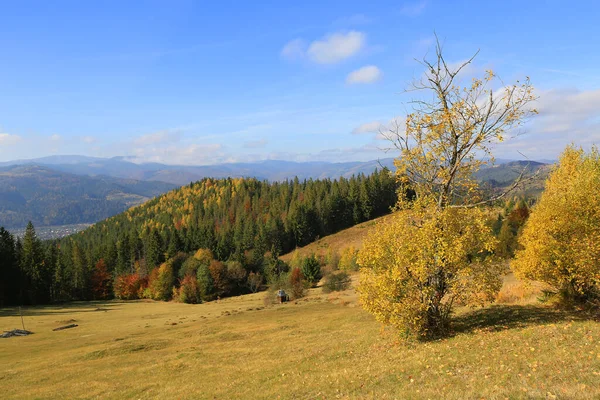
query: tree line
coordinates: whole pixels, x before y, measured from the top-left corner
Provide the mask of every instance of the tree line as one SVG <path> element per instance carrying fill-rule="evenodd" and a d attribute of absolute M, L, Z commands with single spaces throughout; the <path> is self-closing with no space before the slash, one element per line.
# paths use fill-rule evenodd
<path fill-rule="evenodd" d="M 398 185 L 392 173 L 385 168 L 367 176 L 361 174 L 352 178 L 275 182 L 260 181 L 255 179 L 205 179 L 177 189 L 94 225 L 84 231 L 59 240 L 42 242 L 37 238 L 33 224 L 29 224 L 23 237 L 15 239 L 7 230 L 0 229 L 0 305 L 17 304 L 37 304 L 74 300 L 86 300 L 121 295 L 120 289 L 127 289 L 127 281 L 134 285 L 148 285 L 148 279 L 161 277 L 174 283 L 176 290 L 187 275 L 195 274 L 196 282 L 201 278 L 197 274 L 211 272 L 214 295 L 226 295 L 254 288 L 281 266 L 277 256 L 307 244 L 321 237 L 388 213 L 396 202 Z M 220 276 L 224 282 L 216 291 L 214 284 Z M 171 293 L 154 296 L 146 292 L 149 297 L 171 298 Z M 199 248 L 211 255 L 207 258 L 197 254 Z M 143 289 L 138 288 L 135 296 L 139 296 Z"/>

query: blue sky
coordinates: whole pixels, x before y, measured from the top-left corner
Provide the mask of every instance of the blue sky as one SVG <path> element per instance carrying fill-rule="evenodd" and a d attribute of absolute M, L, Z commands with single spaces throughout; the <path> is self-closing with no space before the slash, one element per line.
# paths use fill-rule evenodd
<path fill-rule="evenodd" d="M 396 156 L 379 150 L 388 146 L 371 128 L 405 114 L 411 97 L 402 91 L 423 70 L 414 60 L 432 51 L 434 30 L 443 42 L 446 59 L 458 62 L 481 50 L 470 72 L 474 75 L 490 67 L 508 83 L 528 75 L 538 92 L 540 115 L 525 127 L 525 134 L 495 149 L 497 157 L 542 159 L 555 158 L 570 141 L 586 146 L 600 141 L 600 29 L 598 25 L 600 6 L 596 1 L 514 1 L 492 2 L 470 1 L 355 1 L 249 2 L 167 1 L 37 2 L 0 0 L 0 161 L 58 154 L 79 154 L 104 157 L 127 156 L 136 161 L 155 161 L 176 164 L 201 164 L 268 159 L 348 161 Z"/>

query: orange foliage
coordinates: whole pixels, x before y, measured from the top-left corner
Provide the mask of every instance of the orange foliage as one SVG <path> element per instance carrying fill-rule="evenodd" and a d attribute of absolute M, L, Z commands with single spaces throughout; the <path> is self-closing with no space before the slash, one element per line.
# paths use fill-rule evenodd
<path fill-rule="evenodd" d="M 106 299 L 110 296 L 111 290 L 111 277 L 107 270 L 106 265 L 103 259 L 100 259 L 95 266 L 94 270 L 91 277 L 92 291 L 93 299 Z"/>

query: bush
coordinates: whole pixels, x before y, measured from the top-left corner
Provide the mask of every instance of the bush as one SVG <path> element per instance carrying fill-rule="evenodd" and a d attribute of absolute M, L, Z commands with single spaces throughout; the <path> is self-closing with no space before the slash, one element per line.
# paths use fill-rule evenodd
<path fill-rule="evenodd" d="M 569 146 L 562 155 L 557 168 L 548 178 L 545 190 L 526 223 L 520 240 L 523 250 L 518 251 L 515 260 L 511 264 L 516 276 L 522 279 L 541 281 L 552 286 L 560 304 L 565 306 L 597 304 L 600 296 L 600 220 L 600 154 L 595 147 L 588 155 L 582 150 Z"/>
<path fill-rule="evenodd" d="M 341 291 L 345 290 L 349 288 L 351 282 L 350 277 L 347 273 L 343 271 L 332 273 L 325 277 L 325 282 L 323 288 L 323 292 L 327 293 L 335 291 Z"/>
<path fill-rule="evenodd" d="M 248 276 L 246 286 L 247 284 L 248 289 L 253 293 L 255 293 L 260 290 L 261 287 L 263 282 L 263 276 L 259 273 L 251 272 Z"/>
<path fill-rule="evenodd" d="M 226 265 L 224 263 L 217 260 L 212 260 L 209 267 L 210 274 L 212 278 L 215 295 L 219 297 L 224 295 L 228 293 L 230 289 L 230 285 L 229 278 Z"/>
<path fill-rule="evenodd" d="M 340 259 L 340 254 L 335 250 L 331 248 L 329 248 L 326 254 L 325 259 L 325 264 L 327 268 L 331 271 L 335 271 L 339 269 Z"/>
<path fill-rule="evenodd" d="M 106 268 L 106 265 L 103 259 L 100 259 L 96 264 L 93 272 L 91 277 L 92 295 L 94 300 L 100 300 L 109 298 L 111 294 L 111 277 Z"/>
<path fill-rule="evenodd" d="M 174 295 L 178 301 L 190 304 L 194 304 L 201 303 L 202 299 L 201 298 L 197 280 L 194 276 L 190 275 L 186 275 L 180 282 L 180 288 L 174 290 Z"/>
<path fill-rule="evenodd" d="M 339 265 L 339 270 L 350 271 L 357 271 L 359 268 L 357 261 L 358 252 L 352 245 L 342 251 L 342 254 L 340 258 Z"/>
<path fill-rule="evenodd" d="M 171 264 L 167 262 L 160 265 L 160 267 L 154 269 L 149 276 L 148 289 L 150 298 L 156 300 L 169 301 L 173 292 L 173 284 L 174 280 L 173 271 Z"/>
<path fill-rule="evenodd" d="M 311 286 L 315 286 L 322 277 L 320 264 L 314 254 L 302 260 L 300 269 L 304 278 Z"/>
<path fill-rule="evenodd" d="M 247 272 L 243 266 L 239 261 L 229 261 L 226 263 L 227 271 L 227 276 L 229 283 L 230 288 L 228 289 L 238 292 L 246 287 Z"/>
<path fill-rule="evenodd" d="M 135 273 L 133 274 L 125 274 L 117 277 L 114 284 L 114 288 L 115 296 L 120 299 L 127 300 L 131 300 L 141 298 L 142 292 L 146 287 L 147 283 L 147 279 L 140 278 L 139 274 Z"/>
<path fill-rule="evenodd" d="M 303 274 L 299 268 L 294 268 L 291 273 L 289 281 L 292 297 L 294 299 L 296 299 L 304 297 L 305 291 L 305 278 Z"/>

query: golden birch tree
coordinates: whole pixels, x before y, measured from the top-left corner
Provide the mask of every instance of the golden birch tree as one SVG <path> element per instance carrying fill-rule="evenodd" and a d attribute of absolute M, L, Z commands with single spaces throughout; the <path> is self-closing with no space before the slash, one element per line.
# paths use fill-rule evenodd
<path fill-rule="evenodd" d="M 560 300 L 565 304 L 580 304 L 598 302 L 600 295 L 600 155 L 598 148 L 593 148 L 587 155 L 582 149 L 570 146 L 565 150 L 560 159 L 558 167 L 553 171 L 547 180 L 545 190 L 526 223 L 520 241 L 523 249 L 517 252 L 516 257 L 511 266 L 518 278 L 541 281 L 552 286 L 560 296 Z"/>
<path fill-rule="evenodd" d="M 424 93 L 421 98 L 412 102 L 413 108 L 403 123 L 397 123 L 382 133 L 400 153 L 395 161 L 397 176 L 403 187 L 399 192 L 398 213 L 388 222 L 379 224 L 369 235 L 358 257 L 361 273 L 360 295 L 363 306 L 385 324 L 390 324 L 412 336 L 423 337 L 447 334 L 452 309 L 456 302 L 471 304 L 490 299 L 500 287 L 502 271 L 489 261 L 496 242 L 487 224 L 485 211 L 476 207 L 506 195 L 502 193 L 485 199 L 473 175 L 484 163 L 483 159 L 493 159 L 491 149 L 494 144 L 504 140 L 505 135 L 518 129 L 528 117 L 537 112 L 530 105 L 536 98 L 529 80 L 508 85 L 503 84 L 492 71 L 487 71 L 482 78 L 474 78 L 467 87 L 460 84 L 459 73 L 472 62 L 473 58 L 455 67 L 445 61 L 441 45 L 437 42 L 435 60 L 422 60 L 425 71 L 422 79 L 414 83 L 411 90 Z"/>

